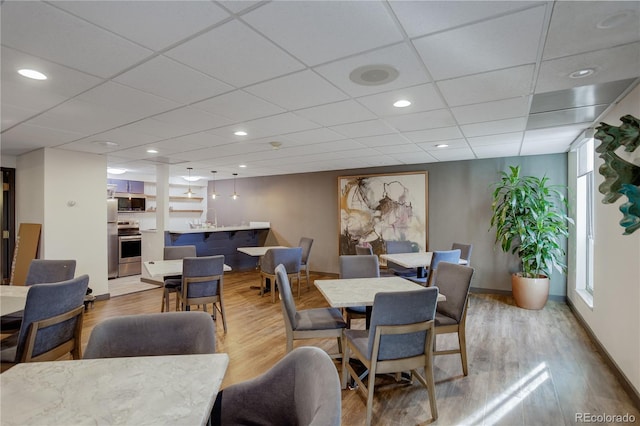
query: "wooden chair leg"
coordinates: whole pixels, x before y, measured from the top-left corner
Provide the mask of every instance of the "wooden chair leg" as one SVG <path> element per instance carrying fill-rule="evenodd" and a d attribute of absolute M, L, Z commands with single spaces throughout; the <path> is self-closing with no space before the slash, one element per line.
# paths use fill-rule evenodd
<path fill-rule="evenodd" d="M 458 330 L 458 336 L 460 353 L 463 372 L 463 376 L 468 376 L 467 356 L 466 349 L 466 338 L 464 328 Z"/>
<path fill-rule="evenodd" d="M 220 296 L 220 303 L 219 301 L 220 307 L 220 313 L 222 318 L 223 324 L 224 333 L 226 334 L 227 332 L 227 327 L 226 318 L 223 301 L 222 300 L 222 296 Z M 214 305 L 214 312 L 215 310 L 215 303 Z"/>
<path fill-rule="evenodd" d="M 373 400 L 374 395 L 375 377 L 375 371 L 369 371 L 367 395 L 366 421 L 366 426 L 370 426 L 372 418 Z"/>

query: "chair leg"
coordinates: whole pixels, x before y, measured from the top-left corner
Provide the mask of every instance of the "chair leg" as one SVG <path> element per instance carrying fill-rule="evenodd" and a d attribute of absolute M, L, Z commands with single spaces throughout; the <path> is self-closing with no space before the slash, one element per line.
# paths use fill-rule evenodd
<path fill-rule="evenodd" d="M 275 279 L 275 275 L 272 279 L 271 277 L 271 299 L 272 303 L 275 303 L 275 295 L 277 288 L 276 280 Z"/>
<path fill-rule="evenodd" d="M 462 366 L 464 376 L 468 375 L 467 357 L 466 348 L 466 338 L 464 328 L 459 328 L 458 333 L 459 346 Z"/>
<path fill-rule="evenodd" d="M 375 379 L 375 371 L 369 371 L 367 395 L 366 421 L 366 426 L 370 426 L 372 418 L 373 400 L 374 393 Z"/>
<path fill-rule="evenodd" d="M 166 290 L 164 287 L 162 291 L 161 308 L 161 313 L 165 311 L 166 292 Z"/>
<path fill-rule="evenodd" d="M 435 384 L 433 370 L 433 356 L 429 356 L 427 360 L 425 367 L 425 378 L 427 385 L 429 396 L 429 402 L 433 420 L 437 420 L 438 416 L 436 401 L 435 391 Z"/>
<path fill-rule="evenodd" d="M 311 289 L 310 288 L 310 274 L 308 265 L 306 265 L 305 270 L 306 274 L 306 278 L 307 290 Z"/>
<path fill-rule="evenodd" d="M 297 297 L 299 300 L 300 296 L 301 280 L 301 276 L 300 272 L 298 272 L 297 277 L 297 288 L 298 292 Z"/>
<path fill-rule="evenodd" d="M 341 387 L 342 389 L 346 389 L 349 376 L 350 376 L 347 367 L 349 363 L 349 356 L 350 356 L 348 343 L 346 344 L 343 351 L 342 366 L 341 383 Z"/>
<path fill-rule="evenodd" d="M 223 324 L 224 333 L 226 334 L 227 332 L 227 327 L 226 318 L 223 301 L 222 299 L 222 295 L 220 295 L 219 308 L 220 313 L 222 318 Z M 214 311 L 215 313 L 216 306 L 215 302 L 214 305 Z"/>

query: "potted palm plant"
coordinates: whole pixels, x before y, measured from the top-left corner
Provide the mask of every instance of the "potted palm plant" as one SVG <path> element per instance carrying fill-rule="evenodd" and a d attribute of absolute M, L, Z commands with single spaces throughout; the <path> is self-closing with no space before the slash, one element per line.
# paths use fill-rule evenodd
<path fill-rule="evenodd" d="M 512 292 L 517 306 L 528 309 L 542 309 L 547 301 L 549 290 L 549 277 L 554 269 L 564 273 L 567 267 L 563 262 L 565 253 L 561 245 L 561 239 L 568 236 L 568 223 L 574 223 L 566 214 L 567 202 L 563 192 L 566 188 L 560 185 L 549 185 L 547 177 L 520 176 L 520 167 L 510 166 L 510 173 L 500 172 L 501 180 L 495 184 L 493 195 L 491 225 L 490 229 L 496 228 L 496 242 L 504 252 L 516 254 L 521 261 L 522 271 L 512 274 Z"/>

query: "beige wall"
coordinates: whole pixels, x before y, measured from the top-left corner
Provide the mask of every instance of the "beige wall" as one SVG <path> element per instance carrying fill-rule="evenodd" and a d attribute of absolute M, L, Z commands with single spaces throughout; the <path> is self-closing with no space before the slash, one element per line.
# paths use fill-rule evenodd
<path fill-rule="evenodd" d="M 640 231 L 625 236 L 619 222 L 623 216 L 618 207 L 628 199 L 622 196 L 615 204 L 605 204 L 601 202 L 603 195 L 596 192 L 595 216 L 594 291 L 593 308 L 589 307 L 575 290 L 575 281 L 571 279 L 568 291 L 568 297 L 607 352 L 640 394 Z M 634 91 L 615 107 L 602 121 L 615 126 L 620 126 L 619 117 L 630 114 L 640 118 L 640 85 Z M 605 179 L 596 172 L 595 179 L 596 188 Z M 594 152 L 596 157 L 594 167 L 596 171 L 603 162 Z M 596 148 L 599 143 L 596 139 Z"/>

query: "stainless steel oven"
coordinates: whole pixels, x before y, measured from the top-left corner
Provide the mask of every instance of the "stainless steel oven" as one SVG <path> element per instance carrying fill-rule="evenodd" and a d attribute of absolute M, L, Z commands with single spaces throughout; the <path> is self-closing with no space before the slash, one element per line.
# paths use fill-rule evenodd
<path fill-rule="evenodd" d="M 137 223 L 118 222 L 118 276 L 120 277 L 141 274 L 141 250 L 142 244 L 141 237 Z"/>

